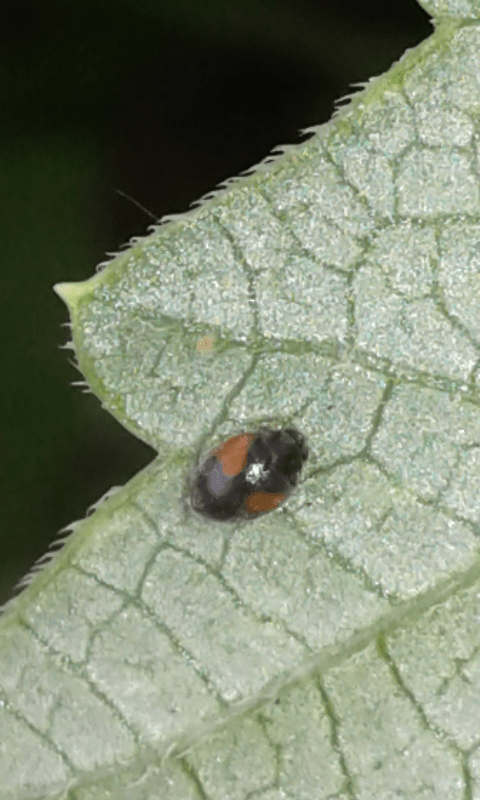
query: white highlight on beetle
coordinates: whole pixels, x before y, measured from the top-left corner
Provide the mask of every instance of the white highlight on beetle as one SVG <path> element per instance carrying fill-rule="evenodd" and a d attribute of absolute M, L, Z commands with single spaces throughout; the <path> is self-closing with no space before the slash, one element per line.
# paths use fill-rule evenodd
<path fill-rule="evenodd" d="M 245 480 L 249 483 L 254 485 L 258 483 L 267 478 L 268 474 L 268 470 L 266 470 L 262 462 L 256 462 L 251 464 L 245 474 Z"/>

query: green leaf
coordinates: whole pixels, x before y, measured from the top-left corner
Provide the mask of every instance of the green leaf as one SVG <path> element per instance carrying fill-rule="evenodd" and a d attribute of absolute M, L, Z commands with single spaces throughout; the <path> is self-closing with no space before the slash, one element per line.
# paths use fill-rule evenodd
<path fill-rule="evenodd" d="M 478 120 L 480 109 L 480 31 L 472 21 L 478 2 L 424 2 L 424 6 L 446 18 L 432 37 L 355 97 L 349 106 L 303 144 L 289 149 L 129 248 L 86 283 L 56 287 L 71 312 L 74 350 L 86 382 L 124 426 L 157 448 L 159 456 L 141 474 L 99 504 L 94 514 L 77 524 L 67 544 L 4 613 L 0 626 L 0 800 L 25 798 L 207 800 L 418 797 L 436 800 L 480 797 L 479 717 L 480 713 L 480 425 L 478 375 L 480 348 L 480 188 L 478 160 Z M 185 498 L 185 480 L 198 454 L 230 434 L 265 421 L 296 424 L 308 437 L 311 453 L 301 485 L 282 508 L 250 523 L 215 524 L 193 514 Z"/>

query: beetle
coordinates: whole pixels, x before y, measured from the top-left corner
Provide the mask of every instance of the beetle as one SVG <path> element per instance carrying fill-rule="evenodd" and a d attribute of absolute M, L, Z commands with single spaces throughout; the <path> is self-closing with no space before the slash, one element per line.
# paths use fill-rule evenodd
<path fill-rule="evenodd" d="M 308 448 L 305 436 L 293 427 L 277 428 L 264 426 L 254 432 L 242 432 L 231 437 L 210 451 L 203 462 L 193 473 L 189 488 L 191 506 L 197 512 L 213 520 L 219 521 L 240 518 L 253 518 L 276 508 L 290 493 L 295 486 L 304 463 L 308 457 Z"/>

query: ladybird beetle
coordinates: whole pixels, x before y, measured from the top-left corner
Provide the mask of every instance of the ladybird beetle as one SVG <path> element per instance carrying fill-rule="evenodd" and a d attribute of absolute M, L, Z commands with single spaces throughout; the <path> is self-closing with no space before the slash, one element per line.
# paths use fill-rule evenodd
<path fill-rule="evenodd" d="M 209 452 L 202 465 L 194 472 L 189 489 L 192 509 L 214 520 L 228 520 L 239 517 L 251 518 L 274 509 L 285 499 L 297 483 L 298 476 L 308 455 L 308 449 L 305 438 L 300 432 L 293 428 L 274 429 L 262 426 L 257 432 L 244 432 L 231 437 Z"/>

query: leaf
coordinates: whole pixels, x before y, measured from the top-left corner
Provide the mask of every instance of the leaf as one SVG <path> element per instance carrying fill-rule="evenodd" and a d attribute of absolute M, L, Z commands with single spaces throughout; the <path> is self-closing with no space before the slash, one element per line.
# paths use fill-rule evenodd
<path fill-rule="evenodd" d="M 478 13 L 478 3 L 424 3 L 429 10 L 450 16 L 428 40 L 354 98 L 350 105 L 304 143 L 281 154 L 132 246 L 86 283 L 56 287 L 70 309 L 75 356 L 90 388 L 125 426 L 158 449 L 157 459 L 77 525 L 70 540 L 3 615 L 0 628 L 0 800 L 25 798 L 207 800 L 422 797 L 436 800 L 480 797 L 480 609 L 478 540 L 480 519 L 480 426 L 478 378 L 480 326 L 478 128 L 480 105 L 480 35 L 476 25 L 452 17 Z M 283 508 L 250 523 L 214 524 L 192 514 L 184 495 L 185 479 L 197 455 L 227 435 L 265 421 L 296 423 L 308 437 L 311 453 L 302 484 Z"/>

